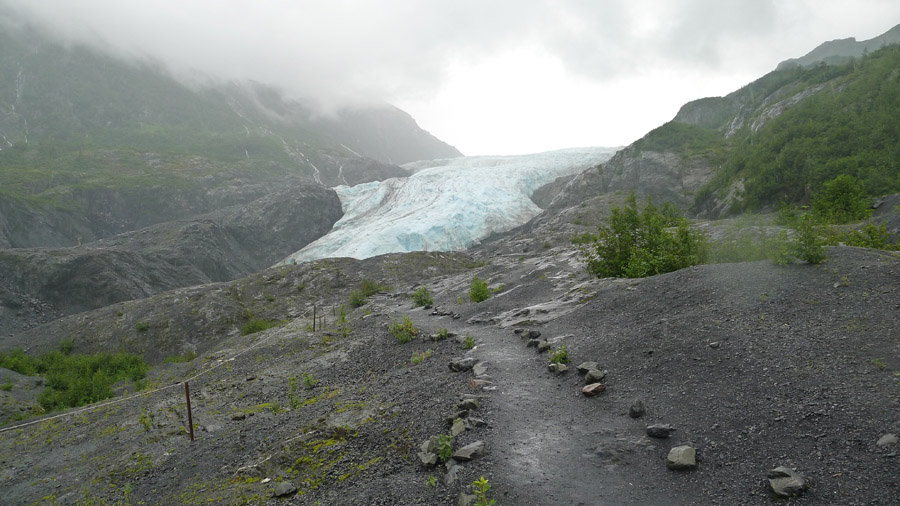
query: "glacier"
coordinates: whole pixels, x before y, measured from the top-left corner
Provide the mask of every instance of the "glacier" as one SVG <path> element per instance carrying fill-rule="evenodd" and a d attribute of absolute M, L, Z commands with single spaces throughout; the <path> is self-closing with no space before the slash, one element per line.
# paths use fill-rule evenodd
<path fill-rule="evenodd" d="M 329 233 L 286 258 L 277 265 L 299 263 L 323 258 L 348 257 L 359 259 L 395 252 L 464 250 L 492 234 L 506 231 L 527 222 L 542 211 L 530 198 L 534 191 L 561 176 L 577 174 L 590 167 L 608 160 L 618 148 L 589 147 L 565 149 L 527 155 L 495 156 L 476 156 L 414 162 L 403 166 L 411 174 L 407 177 L 335 188 L 345 213 Z"/>

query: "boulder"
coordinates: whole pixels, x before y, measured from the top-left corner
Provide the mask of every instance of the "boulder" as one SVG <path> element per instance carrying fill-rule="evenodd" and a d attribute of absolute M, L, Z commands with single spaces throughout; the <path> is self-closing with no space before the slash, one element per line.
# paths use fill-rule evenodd
<path fill-rule="evenodd" d="M 477 376 L 481 376 L 487 373 L 487 364 L 483 362 L 478 362 L 473 366 L 472 370 L 474 375 Z"/>
<path fill-rule="evenodd" d="M 585 374 L 591 370 L 599 370 L 599 366 L 597 362 L 590 361 L 588 362 L 584 362 L 577 367 L 578 372 L 581 374 Z"/>
<path fill-rule="evenodd" d="M 456 450 L 452 455 L 452 458 L 458 461 L 469 461 L 484 455 L 486 452 L 486 444 L 482 441 L 476 441 Z"/>
<path fill-rule="evenodd" d="M 480 402 L 476 399 L 472 398 L 468 398 L 461 401 L 457 404 L 456 408 L 459 410 L 464 410 L 469 411 L 477 409 L 480 407 Z"/>
<path fill-rule="evenodd" d="M 636 398 L 631 405 L 629 409 L 629 416 L 635 419 L 640 417 L 644 415 L 646 410 L 642 400 Z"/>
<path fill-rule="evenodd" d="M 885 447 L 899 443 L 898 442 L 898 437 L 893 434 L 889 433 L 882 436 L 876 443 L 878 447 Z"/>
<path fill-rule="evenodd" d="M 646 432 L 649 437 L 658 438 L 668 438 L 676 429 L 668 424 L 655 424 L 647 427 Z"/>
<path fill-rule="evenodd" d="M 549 371 L 555 374 L 562 374 L 568 371 L 568 366 L 564 364 L 560 363 L 551 363 L 547 366 Z"/>
<path fill-rule="evenodd" d="M 283 481 L 277 484 L 273 492 L 273 497 L 286 497 L 291 495 L 297 492 L 297 487 L 292 483 L 288 481 Z"/>
<path fill-rule="evenodd" d="M 793 497 L 798 495 L 805 491 L 809 486 L 808 480 L 801 474 L 789 468 L 783 466 L 779 466 L 771 470 L 767 474 L 770 488 L 774 494 L 780 497 Z"/>
<path fill-rule="evenodd" d="M 457 372 L 461 372 L 471 370 L 477 362 L 475 358 L 471 357 L 466 357 L 464 358 L 456 358 L 451 360 L 448 365 L 451 371 Z"/>
<path fill-rule="evenodd" d="M 450 430 L 452 436 L 455 437 L 465 431 L 467 427 L 466 421 L 462 419 L 456 419 L 453 423 Z"/>
<path fill-rule="evenodd" d="M 551 346 L 549 342 L 545 341 L 540 341 L 537 345 L 537 351 L 540 353 L 546 352 L 551 350 Z"/>
<path fill-rule="evenodd" d="M 586 383 L 595 383 L 603 381 L 607 375 L 607 371 L 603 370 L 591 369 L 586 373 L 584 378 Z"/>
<path fill-rule="evenodd" d="M 696 468 L 696 449 L 687 445 L 683 445 L 672 448 L 668 454 L 666 462 L 667 468 L 674 470 L 687 470 Z"/>
<path fill-rule="evenodd" d="M 606 386 L 601 383 L 594 383 L 585 386 L 582 390 L 583 394 L 590 397 L 593 396 L 598 395 L 604 391 Z"/>

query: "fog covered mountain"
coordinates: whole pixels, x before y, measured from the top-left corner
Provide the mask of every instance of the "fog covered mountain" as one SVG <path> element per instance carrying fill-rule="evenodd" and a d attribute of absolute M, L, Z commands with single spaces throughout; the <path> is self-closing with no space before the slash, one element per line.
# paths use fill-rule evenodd
<path fill-rule="evenodd" d="M 593 147 L 567 149 L 529 155 L 507 156 L 475 156 L 419 162 L 403 166 L 414 173 L 408 177 L 336 188 L 345 214 L 331 232 L 285 259 L 282 263 L 295 263 L 330 257 L 349 257 L 361 259 L 392 252 L 462 250 L 495 233 L 503 232 L 525 223 L 539 213 L 541 209 L 529 198 L 535 190 L 561 176 L 572 175 L 609 159 L 616 152 L 614 148 Z"/>

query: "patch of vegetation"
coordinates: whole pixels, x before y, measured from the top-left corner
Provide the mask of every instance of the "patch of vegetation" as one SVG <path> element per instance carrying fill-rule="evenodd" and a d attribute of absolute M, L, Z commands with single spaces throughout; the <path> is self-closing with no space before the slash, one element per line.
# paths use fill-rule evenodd
<path fill-rule="evenodd" d="M 196 352 L 192 350 L 190 350 L 182 354 L 170 356 L 165 358 L 164 363 L 185 363 L 193 361 L 198 356 Z"/>
<path fill-rule="evenodd" d="M 721 156 L 728 143 L 717 129 L 709 129 L 694 125 L 679 122 L 671 121 L 651 131 L 642 138 L 635 142 L 633 156 L 639 156 L 643 151 L 672 152 L 684 155 L 691 155 L 705 153 L 715 153 Z"/>
<path fill-rule="evenodd" d="M 492 506 L 496 504 L 496 499 L 488 499 L 488 493 L 491 488 L 488 480 L 482 476 L 480 478 L 472 483 L 477 500 L 474 504 L 476 506 Z"/>
<path fill-rule="evenodd" d="M 426 484 L 431 487 L 436 487 L 437 483 L 437 477 L 433 475 L 429 475 L 426 479 Z"/>
<path fill-rule="evenodd" d="M 4 383 L 0 384 L 0 390 L 8 392 L 12 390 L 13 386 L 12 380 L 8 377 L 7 377 Z"/>
<path fill-rule="evenodd" d="M 854 177 L 847 174 L 842 174 L 829 181 L 824 183 L 821 189 L 813 195 L 811 204 L 812 210 L 820 219 L 828 223 L 847 223 L 867 218 L 871 213 L 871 199 L 867 197 L 863 185 Z"/>
<path fill-rule="evenodd" d="M 135 324 L 135 329 L 139 332 L 144 332 L 148 330 L 149 330 L 150 326 L 149 322 L 145 321 L 140 321 Z"/>
<path fill-rule="evenodd" d="M 471 349 L 475 347 L 475 342 L 473 337 L 468 333 L 467 333 L 464 339 L 463 343 L 465 348 L 467 349 Z"/>
<path fill-rule="evenodd" d="M 452 442 L 453 444 L 453 436 L 448 434 L 437 436 L 437 454 L 441 461 L 445 462 L 451 458 L 453 453 Z"/>
<path fill-rule="evenodd" d="M 0 366 L 22 374 L 31 376 L 42 375 L 46 380 L 46 388 L 38 395 L 38 403 L 47 411 L 51 411 L 85 405 L 112 397 L 113 393 L 112 387 L 115 383 L 127 380 L 135 382 L 137 389 L 139 381 L 145 377 L 149 367 L 140 356 L 127 353 L 67 354 L 60 350 L 52 351 L 39 357 L 27 356 L 20 347 L 8 352 L 0 352 Z"/>
<path fill-rule="evenodd" d="M 413 292 L 412 296 L 415 306 L 420 307 L 422 306 L 433 305 L 434 301 L 426 286 L 422 286 Z"/>
<path fill-rule="evenodd" d="M 438 340 L 444 340 L 450 337 L 450 333 L 448 329 L 444 328 L 439 328 L 436 334 L 437 341 Z"/>
<path fill-rule="evenodd" d="M 366 297 L 361 290 L 352 290 L 348 298 L 348 303 L 351 307 L 356 308 L 365 305 L 368 301 Z"/>
<path fill-rule="evenodd" d="M 412 356 L 410 361 L 414 365 L 419 365 L 427 359 L 431 357 L 434 350 L 428 349 L 423 352 L 415 352 Z"/>
<path fill-rule="evenodd" d="M 346 307 L 342 304 L 338 313 L 338 317 L 335 322 L 335 326 L 342 337 L 348 337 L 351 333 L 351 328 L 348 321 Z"/>
<path fill-rule="evenodd" d="M 390 327 L 390 331 L 394 337 L 402 343 L 407 343 L 415 339 L 419 332 L 412 321 L 408 316 L 404 316 L 402 320 L 393 322 Z"/>
<path fill-rule="evenodd" d="M 259 319 L 252 319 L 241 326 L 241 335 L 245 336 L 275 327 L 283 324 L 283 322 L 279 320 Z"/>
<path fill-rule="evenodd" d="M 560 347 L 553 351 L 550 355 L 549 361 L 552 363 L 557 363 L 561 364 L 570 362 L 570 358 L 567 349 L 566 345 L 561 345 Z"/>
<path fill-rule="evenodd" d="M 808 214 L 802 217 L 795 231 L 792 253 L 798 259 L 811 264 L 817 264 L 822 262 L 826 259 L 825 248 L 825 242 L 819 232 L 813 217 Z"/>
<path fill-rule="evenodd" d="M 869 223 L 864 224 L 861 228 L 843 231 L 835 227 L 828 228 L 825 244 L 832 245 L 844 244 L 850 246 L 870 248 L 893 251 L 900 249 L 900 243 L 895 242 L 891 243 L 885 222 L 879 224 Z"/>
<path fill-rule="evenodd" d="M 305 371 L 302 375 L 302 381 L 304 386 L 308 388 L 313 388 L 319 385 L 320 381 L 311 374 Z"/>
<path fill-rule="evenodd" d="M 622 277 L 633 278 L 649 276 L 673 271 L 701 263 L 704 259 L 706 239 L 702 233 L 690 230 L 687 220 L 679 216 L 675 208 L 668 204 L 660 210 L 649 201 L 643 211 L 638 210 L 636 196 L 631 192 L 624 208 L 613 208 L 608 224 L 598 227 L 597 240 L 579 247 L 589 272 L 599 277 Z"/>
<path fill-rule="evenodd" d="M 470 285 L 469 294 L 470 300 L 474 302 L 479 303 L 488 299 L 491 297 L 491 291 L 488 286 L 488 284 L 477 276 L 475 276 Z"/>

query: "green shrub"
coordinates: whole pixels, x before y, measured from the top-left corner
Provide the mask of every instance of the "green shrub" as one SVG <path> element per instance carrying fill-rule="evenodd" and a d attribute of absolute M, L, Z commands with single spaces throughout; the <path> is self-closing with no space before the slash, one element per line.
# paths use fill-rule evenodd
<path fill-rule="evenodd" d="M 47 411 L 80 406 L 102 400 L 113 396 L 112 386 L 116 383 L 125 380 L 136 382 L 144 378 L 149 368 L 142 358 L 129 353 L 99 353 L 90 355 L 78 354 L 65 354 L 59 350 L 50 352 L 38 357 L 26 355 L 21 349 L 15 349 L 10 352 L 0 353 L 0 366 L 25 375 L 42 375 L 45 379 L 45 389 L 38 395 L 38 402 Z"/>
<path fill-rule="evenodd" d="M 570 362 L 570 360 L 566 345 L 562 345 L 552 352 L 549 359 L 550 363 L 566 363 Z"/>
<path fill-rule="evenodd" d="M 252 319 L 244 324 L 241 328 L 241 334 L 245 336 L 246 335 L 252 334 L 278 326 L 282 324 L 282 322 L 278 320 Z"/>
<path fill-rule="evenodd" d="M 867 218 L 870 212 L 871 203 L 862 184 L 852 176 L 846 174 L 842 174 L 823 184 L 822 188 L 814 194 L 811 204 L 813 212 L 824 221 L 830 223 L 847 223 Z"/>
<path fill-rule="evenodd" d="M 8 392 L 12 390 L 13 386 L 11 379 L 7 377 L 4 383 L 0 384 L 0 390 Z"/>
<path fill-rule="evenodd" d="M 441 435 L 437 437 L 438 449 L 438 456 L 441 460 L 445 462 L 451 458 L 453 453 L 452 445 L 453 439 L 452 435 L 446 434 L 448 435 Z"/>
<path fill-rule="evenodd" d="M 302 381 L 304 386 L 308 388 L 313 388 L 319 385 L 319 380 L 315 378 L 311 373 L 304 372 Z"/>
<path fill-rule="evenodd" d="M 579 246 L 589 272 L 599 277 L 626 277 L 631 278 L 644 277 L 673 271 L 701 263 L 705 257 L 706 246 L 705 235 L 690 229 L 686 219 L 674 216 L 674 208 L 668 206 L 663 213 L 649 201 L 642 212 L 638 211 L 636 198 L 633 192 L 627 199 L 625 208 L 613 208 L 608 225 L 598 227 L 597 241 Z M 674 232 L 667 229 L 674 226 Z"/>
<path fill-rule="evenodd" d="M 467 349 L 471 349 L 475 347 L 475 343 L 474 339 L 471 335 L 467 333 L 464 339 L 463 343 L 465 348 Z"/>
<path fill-rule="evenodd" d="M 417 336 L 419 331 L 415 327 L 409 316 L 404 316 L 402 321 L 392 323 L 390 327 L 390 331 L 396 339 L 405 344 L 413 340 Z"/>
<path fill-rule="evenodd" d="M 474 302 L 479 303 L 490 298 L 491 296 L 491 292 L 486 282 L 482 280 L 477 276 L 471 281 L 469 292 L 470 300 Z"/>
<path fill-rule="evenodd" d="M 450 337 L 450 333 L 448 329 L 444 328 L 439 328 L 436 334 L 437 341 L 438 340 L 444 340 Z"/>
<path fill-rule="evenodd" d="M 419 365 L 427 359 L 430 358 L 433 353 L 434 352 L 430 349 L 423 352 L 417 352 L 413 354 L 410 361 L 414 365 Z"/>
<path fill-rule="evenodd" d="M 356 308 L 360 307 L 364 305 L 368 302 L 365 294 L 360 289 L 351 291 L 348 299 L 348 303 L 351 307 Z"/>
<path fill-rule="evenodd" d="M 365 297 L 368 297 L 377 293 L 387 288 L 386 287 L 375 282 L 367 279 L 362 279 L 360 286 L 360 290 Z"/>
<path fill-rule="evenodd" d="M 144 332 L 148 330 L 149 330 L 150 326 L 149 322 L 144 321 L 140 321 L 136 323 L 135 327 L 138 332 Z"/>
<path fill-rule="evenodd" d="M 826 258 L 824 241 L 820 235 L 814 219 L 809 213 L 800 218 L 798 225 L 795 231 L 793 246 L 793 254 L 798 259 L 811 264 L 817 264 L 823 262 Z"/>
<path fill-rule="evenodd" d="M 494 506 L 496 503 L 496 499 L 488 499 L 488 493 L 491 488 L 488 480 L 482 476 L 481 476 L 479 480 L 475 480 L 472 485 L 477 499 L 473 506 Z"/>
<path fill-rule="evenodd" d="M 415 306 L 420 307 L 422 306 L 433 305 L 434 301 L 426 286 L 422 286 L 413 292 L 412 296 Z"/>

